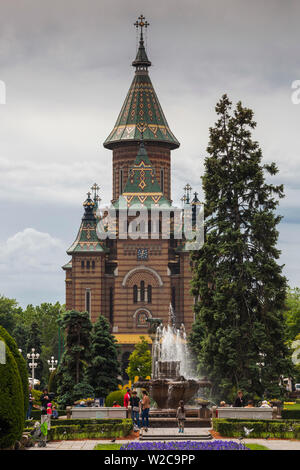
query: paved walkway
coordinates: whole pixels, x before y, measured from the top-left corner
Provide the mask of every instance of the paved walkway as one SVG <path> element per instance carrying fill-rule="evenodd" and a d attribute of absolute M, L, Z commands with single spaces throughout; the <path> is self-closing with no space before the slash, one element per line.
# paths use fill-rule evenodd
<path fill-rule="evenodd" d="M 29 451 L 40 450 L 93 450 L 96 444 L 111 444 L 111 440 L 103 440 L 100 439 L 96 440 L 86 440 L 78 441 L 80 440 L 73 441 L 69 440 L 63 441 L 49 442 L 45 448 L 40 448 L 36 446 L 32 448 L 28 448 Z M 300 450 L 300 440 L 296 441 L 288 440 L 277 440 L 255 439 L 248 438 L 243 440 L 244 443 L 254 443 L 262 445 L 272 450 Z M 200 428 L 199 431 L 197 428 L 185 429 L 185 434 L 188 440 L 189 438 L 189 434 L 195 434 L 198 430 L 199 434 L 210 430 L 207 428 Z M 125 439 L 116 441 L 117 444 L 126 444 L 131 441 Z M 173 428 L 174 434 L 174 440 L 176 440 L 178 430 Z M 225 440 L 239 442 L 238 439 L 229 438 Z M 160 434 L 165 430 L 160 429 Z M 213 439 L 208 442 L 210 442 L 217 439 Z M 154 442 L 153 438 L 150 442 Z"/>

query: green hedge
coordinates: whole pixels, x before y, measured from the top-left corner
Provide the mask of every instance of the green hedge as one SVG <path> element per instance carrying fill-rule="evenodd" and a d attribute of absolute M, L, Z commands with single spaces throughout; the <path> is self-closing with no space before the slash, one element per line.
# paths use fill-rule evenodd
<path fill-rule="evenodd" d="M 7 344 L 5 344 L 6 352 L 6 364 L 0 364 L 0 445 L 0 449 L 11 448 L 21 438 L 24 424 L 24 399 L 22 383 L 17 364 L 15 359 Z M 1 335 L 0 340 L 2 340 Z"/>
<path fill-rule="evenodd" d="M 126 419 L 122 420 L 99 420 L 61 420 L 68 422 L 64 424 L 58 421 L 51 422 L 51 427 L 48 433 L 48 440 L 62 440 L 85 439 L 112 438 L 127 436 L 132 428 L 132 420 Z M 28 427 L 28 431 L 32 429 Z"/>
<path fill-rule="evenodd" d="M 236 419 L 225 419 L 213 418 L 213 429 L 225 437 L 237 437 L 244 436 L 244 427 L 253 430 L 248 437 L 255 438 L 263 438 L 270 437 L 290 439 L 300 439 L 300 422 L 292 420 L 281 421 L 277 420 L 249 420 L 245 421 Z"/>
<path fill-rule="evenodd" d="M 283 419 L 295 419 L 300 420 L 300 409 L 284 409 L 281 411 L 281 415 Z"/>
<path fill-rule="evenodd" d="M 105 399 L 105 406 L 107 407 L 111 407 L 113 406 L 113 402 L 116 401 L 119 405 L 123 407 L 124 405 L 124 397 L 126 393 L 126 390 L 122 390 L 124 389 L 120 390 L 119 390 L 111 392 Z"/>
<path fill-rule="evenodd" d="M 13 355 L 16 362 L 22 383 L 24 410 L 25 418 L 29 403 L 29 392 L 28 371 L 27 364 L 25 360 L 19 351 L 16 341 L 12 337 L 0 324 L 0 335 L 4 341 L 7 345 Z"/>

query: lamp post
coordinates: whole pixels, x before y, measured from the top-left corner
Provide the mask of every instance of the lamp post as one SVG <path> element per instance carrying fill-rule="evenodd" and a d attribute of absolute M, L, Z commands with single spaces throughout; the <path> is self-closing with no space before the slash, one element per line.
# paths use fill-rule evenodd
<path fill-rule="evenodd" d="M 57 366 L 58 361 L 54 359 L 54 356 L 51 356 L 51 360 L 49 360 L 47 361 L 50 367 L 49 368 L 50 373 L 54 371 L 55 369 L 56 371 L 56 367 L 54 367 L 54 365 Z"/>
<path fill-rule="evenodd" d="M 30 350 L 33 352 L 27 354 L 27 357 L 29 361 L 32 360 L 29 363 L 29 367 L 31 368 L 32 372 L 32 387 L 34 390 L 34 384 L 35 376 L 34 371 L 35 373 L 35 368 L 37 368 L 37 362 L 33 362 L 38 359 L 39 359 L 40 355 L 39 353 L 35 353 L 35 349 L 33 348 Z"/>

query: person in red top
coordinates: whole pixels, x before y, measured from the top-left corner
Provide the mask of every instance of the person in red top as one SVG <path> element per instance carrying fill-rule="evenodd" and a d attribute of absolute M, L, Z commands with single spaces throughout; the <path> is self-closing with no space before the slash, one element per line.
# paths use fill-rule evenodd
<path fill-rule="evenodd" d="M 121 407 L 115 400 L 113 403 L 113 407 Z"/>
<path fill-rule="evenodd" d="M 127 391 L 125 395 L 124 396 L 124 407 L 126 407 L 128 409 L 129 404 L 130 406 L 131 391 L 128 387 L 127 390 Z"/>

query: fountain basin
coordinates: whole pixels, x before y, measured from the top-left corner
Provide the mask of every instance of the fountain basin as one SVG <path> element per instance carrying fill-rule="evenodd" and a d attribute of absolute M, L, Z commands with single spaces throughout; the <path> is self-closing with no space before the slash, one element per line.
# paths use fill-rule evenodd
<path fill-rule="evenodd" d="M 152 379 L 149 381 L 139 381 L 134 384 L 135 387 L 142 388 L 148 391 L 152 399 L 156 402 L 159 409 L 177 409 L 180 400 L 183 400 L 185 404 L 194 396 L 201 387 L 208 387 L 212 385 L 207 381 L 190 379 L 186 380 L 182 377 L 181 378 L 171 379 Z"/>

